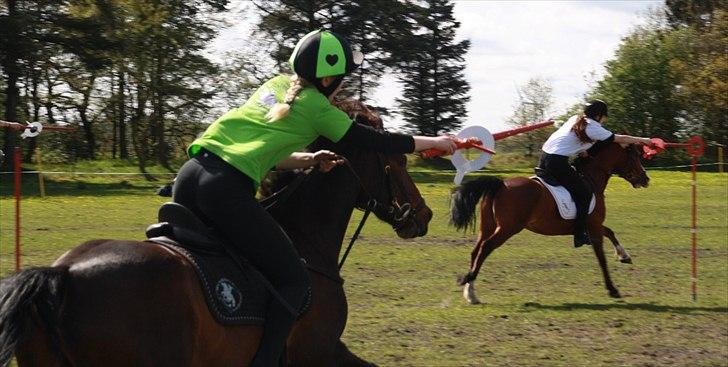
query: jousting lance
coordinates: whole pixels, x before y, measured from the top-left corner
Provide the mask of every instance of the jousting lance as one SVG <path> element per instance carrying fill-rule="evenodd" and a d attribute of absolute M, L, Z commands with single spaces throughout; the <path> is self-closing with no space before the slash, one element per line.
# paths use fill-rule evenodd
<path fill-rule="evenodd" d="M 26 126 L 20 123 L 11 122 L 0 120 L 0 128 L 6 128 L 11 130 L 22 131 L 20 136 L 24 139 L 30 137 L 34 137 L 40 134 L 43 130 L 58 131 L 72 131 L 76 129 L 73 127 L 65 126 L 43 125 L 39 122 L 28 122 Z"/>
<path fill-rule="evenodd" d="M 504 139 L 511 136 L 516 135 L 552 125 L 556 122 L 552 118 L 544 121 L 509 130 L 491 134 L 485 127 L 476 125 L 467 127 L 457 134 L 455 140 L 457 150 L 454 152 L 451 160 L 457 171 L 454 182 L 459 185 L 462 181 L 465 174 L 475 171 L 485 166 L 489 161 L 492 156 L 496 154 L 495 150 L 495 141 Z M 478 149 L 484 153 L 474 160 L 467 160 L 462 154 L 462 149 Z M 436 149 L 429 149 L 421 152 L 422 158 L 431 158 L 437 156 L 443 156 L 446 152 Z"/>

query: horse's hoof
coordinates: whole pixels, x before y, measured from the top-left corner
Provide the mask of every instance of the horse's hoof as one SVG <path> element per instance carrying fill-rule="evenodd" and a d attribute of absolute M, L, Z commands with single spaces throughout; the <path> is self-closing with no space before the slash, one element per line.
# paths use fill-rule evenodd
<path fill-rule="evenodd" d="M 611 289 L 613 290 L 609 290 L 609 296 L 613 298 L 622 298 L 621 294 L 620 293 L 617 289 Z"/>
<path fill-rule="evenodd" d="M 456 281 L 458 286 L 463 286 L 469 282 L 471 281 L 469 274 L 464 274 L 466 275 L 462 275 L 458 276 Z"/>
<path fill-rule="evenodd" d="M 630 258 L 621 258 L 623 259 L 619 259 L 619 260 L 621 263 L 632 264 L 632 259 Z"/>
<path fill-rule="evenodd" d="M 471 298 L 473 299 L 467 299 L 468 303 L 472 305 L 478 305 L 482 303 L 479 299 L 475 298 Z"/>
<path fill-rule="evenodd" d="M 463 291 L 463 296 L 468 303 L 473 305 L 480 304 L 481 302 L 478 298 L 475 292 L 474 286 L 470 283 L 466 283 L 464 286 Z"/>

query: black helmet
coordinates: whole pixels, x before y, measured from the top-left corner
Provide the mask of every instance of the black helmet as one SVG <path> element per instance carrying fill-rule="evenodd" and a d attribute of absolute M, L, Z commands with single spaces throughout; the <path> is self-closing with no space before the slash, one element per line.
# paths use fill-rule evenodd
<path fill-rule="evenodd" d="M 342 36 L 334 32 L 319 29 L 307 34 L 297 43 L 289 60 L 291 67 L 296 73 L 307 81 L 314 84 L 324 94 L 328 95 L 337 87 L 344 75 L 349 74 L 361 64 L 364 58 L 361 52 L 353 50 L 347 40 Z M 319 79 L 328 76 L 339 76 L 338 81 L 327 89 L 320 85 Z"/>
<path fill-rule="evenodd" d="M 591 101 L 585 105 L 583 112 L 587 117 L 592 119 L 597 120 L 597 117 L 602 116 L 608 116 L 608 109 L 607 105 L 604 101 L 596 99 Z"/>

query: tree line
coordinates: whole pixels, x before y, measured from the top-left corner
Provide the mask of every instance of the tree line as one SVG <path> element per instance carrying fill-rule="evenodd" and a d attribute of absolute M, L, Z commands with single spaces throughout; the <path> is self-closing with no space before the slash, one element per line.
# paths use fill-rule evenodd
<path fill-rule="evenodd" d="M 663 138 L 667 141 L 684 142 L 691 136 L 700 135 L 704 140 L 714 160 L 716 146 L 725 146 L 728 141 L 728 0 L 667 0 L 664 6 L 647 15 L 647 24 L 636 28 L 623 38 L 613 58 L 605 62 L 605 75 L 592 86 L 583 97 L 583 102 L 554 114 L 558 119 L 564 120 L 580 111 L 584 102 L 597 98 L 609 102 L 608 128 L 617 133 Z M 553 99 L 550 83 L 542 78 L 535 77 L 518 88 L 519 99 L 510 121 L 514 124 L 546 118 L 544 111 L 552 111 Z M 551 131 L 545 130 L 511 138 L 503 142 L 502 147 L 529 155 L 538 150 Z M 654 159 L 659 164 L 686 160 L 683 150 L 669 150 Z"/>
<path fill-rule="evenodd" d="M 411 131 L 429 134 L 443 133 L 457 128 L 465 117 L 468 87 L 463 75 L 464 57 L 470 42 L 455 40 L 458 24 L 453 17 L 453 2 L 449 0 L 400 1 L 394 0 L 341 1 L 323 0 L 256 0 L 245 4 L 242 12 L 230 13 L 228 0 L 39 0 L 33 1 L 5 0 L 0 9 L 0 65 L 4 77 L 0 84 L 1 111 L 5 121 L 39 121 L 45 124 L 66 124 L 79 127 L 75 133 L 47 133 L 20 143 L 16 133 L 2 131 L 4 152 L 11 155 L 13 146 L 22 143 L 26 158 L 30 158 L 41 138 L 44 153 L 63 161 L 103 158 L 134 160 L 142 173 L 151 165 L 160 165 L 172 170 L 172 161 L 185 156 L 185 148 L 197 134 L 226 109 L 240 105 L 264 80 L 278 73 L 290 71 L 287 61 L 296 41 L 312 30 L 326 28 L 343 34 L 366 55 L 364 64 L 350 77 L 344 95 L 368 101 L 383 74 L 393 74 L 406 85 L 404 95 L 396 102 Z M 227 26 L 240 21 L 253 22 L 253 34 L 236 50 L 214 60 L 208 50 L 213 40 Z"/>
<path fill-rule="evenodd" d="M 0 5 L 0 82 L 1 116 L 8 121 L 77 125 L 76 133 L 49 133 L 21 142 L 28 160 L 40 141 L 51 160 L 69 161 L 102 157 L 134 161 L 144 173 L 149 165 L 160 165 L 172 170 L 172 162 L 185 156 L 185 149 L 192 139 L 225 110 L 238 106 L 268 77 L 290 71 L 287 60 L 296 41 L 311 30 L 325 28 L 344 34 L 366 55 L 364 64 L 347 81 L 345 95 L 372 103 L 371 98 L 383 75 L 392 75 L 404 86 L 392 112 L 376 106 L 384 114 L 398 113 L 409 132 L 428 135 L 457 131 L 464 121 L 470 88 L 463 74 L 470 41 L 457 39 L 458 22 L 454 19 L 452 0 L 257 0 L 241 3 L 219 0 L 4 0 Z M 610 104 L 610 127 L 613 131 L 682 141 L 692 135 L 701 135 L 709 145 L 725 144 L 728 139 L 728 0 L 668 0 L 650 17 L 650 21 L 624 37 L 613 59 L 605 61 L 605 74 L 584 94 L 584 101 L 600 97 Z M 516 124 L 556 115 L 563 120 L 580 109 L 579 104 L 565 111 L 553 111 L 552 89 L 548 81 L 536 76 L 518 89 L 519 98 L 509 121 Z M 246 35 L 235 51 L 211 57 L 209 47 L 224 27 L 241 22 L 251 23 L 252 33 Z M 511 138 L 503 145 L 535 156 L 549 131 L 545 130 Z M 19 143 L 17 134 L 0 130 L 6 155 Z"/>

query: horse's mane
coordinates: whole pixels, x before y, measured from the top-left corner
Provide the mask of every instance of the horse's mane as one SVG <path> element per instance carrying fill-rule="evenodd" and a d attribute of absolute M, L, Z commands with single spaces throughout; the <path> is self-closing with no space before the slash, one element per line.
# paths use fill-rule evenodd
<path fill-rule="evenodd" d="M 379 114 L 361 101 L 353 99 L 334 100 L 333 105 L 346 113 L 354 122 L 371 126 L 379 130 L 383 130 L 383 122 Z M 264 179 L 261 185 L 260 191 L 261 197 L 267 197 L 280 190 L 292 182 L 298 175 L 303 174 L 303 170 L 290 170 L 286 171 L 271 171 Z M 318 151 L 322 145 L 331 143 L 325 138 L 321 137 L 307 147 L 306 151 Z"/>
<path fill-rule="evenodd" d="M 587 150 L 588 156 L 584 157 L 580 156 L 575 159 L 572 164 L 577 170 L 582 171 L 586 167 L 590 165 L 600 155 L 604 153 L 607 147 L 614 145 L 619 145 L 619 143 L 611 142 L 607 143 L 602 141 L 595 143 L 592 147 Z M 640 151 L 638 147 L 634 144 L 627 147 L 627 153 L 631 155 L 639 155 Z"/>

